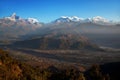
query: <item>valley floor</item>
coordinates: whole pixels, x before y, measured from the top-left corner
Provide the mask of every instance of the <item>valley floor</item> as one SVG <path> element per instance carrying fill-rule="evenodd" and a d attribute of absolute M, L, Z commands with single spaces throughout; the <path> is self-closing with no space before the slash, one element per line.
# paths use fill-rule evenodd
<path fill-rule="evenodd" d="M 15 48 L 13 49 L 7 49 L 11 54 L 11 55 L 20 60 L 25 61 L 31 64 L 36 65 L 40 65 L 42 67 L 41 63 L 42 64 L 47 64 L 52 65 L 50 64 L 56 65 L 60 65 L 62 64 L 67 65 L 65 64 L 75 65 L 76 67 L 83 66 L 88 67 L 93 64 L 102 64 L 112 62 L 116 62 L 120 61 L 120 52 L 118 51 L 93 51 L 85 50 L 87 51 L 83 50 L 45 50 L 29 49 Z"/>

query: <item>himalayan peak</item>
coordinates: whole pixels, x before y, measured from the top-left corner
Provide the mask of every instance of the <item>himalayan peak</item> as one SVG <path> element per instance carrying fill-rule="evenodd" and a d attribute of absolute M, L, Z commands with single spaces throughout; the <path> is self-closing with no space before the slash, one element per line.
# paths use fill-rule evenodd
<path fill-rule="evenodd" d="M 5 19 L 10 20 L 16 22 L 20 20 L 25 21 L 26 21 L 32 24 L 39 23 L 39 21 L 37 19 L 33 18 L 24 19 L 16 15 L 16 13 L 14 13 L 9 17 L 5 17 Z"/>
<path fill-rule="evenodd" d="M 67 16 L 63 16 L 59 18 L 52 22 L 57 23 L 71 22 L 78 22 L 83 23 L 90 22 L 100 24 L 111 24 L 111 21 L 103 17 L 99 16 L 98 16 L 91 18 L 85 18 L 87 19 L 76 17 L 78 16 L 70 16 L 72 17 Z"/>

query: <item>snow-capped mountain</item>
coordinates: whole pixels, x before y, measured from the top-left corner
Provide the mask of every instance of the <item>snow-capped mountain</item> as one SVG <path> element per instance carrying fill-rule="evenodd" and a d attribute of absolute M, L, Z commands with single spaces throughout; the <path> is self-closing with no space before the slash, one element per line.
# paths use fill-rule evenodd
<path fill-rule="evenodd" d="M 87 19 L 83 19 L 83 23 L 93 22 L 92 21 L 92 19 L 90 18 L 85 18 Z"/>
<path fill-rule="evenodd" d="M 33 24 L 38 23 L 40 22 L 36 19 L 34 18 L 28 18 L 27 21 Z"/>
<path fill-rule="evenodd" d="M 65 16 L 61 16 L 61 17 L 55 20 L 54 22 L 60 23 L 63 22 L 71 22 L 71 19 L 70 18 Z"/>
<path fill-rule="evenodd" d="M 76 22 L 84 20 L 82 19 L 84 18 L 80 18 L 76 16 L 73 16 L 68 18 L 72 20 L 70 21 L 75 21 Z"/>
<path fill-rule="evenodd" d="M 91 23 L 105 25 L 111 25 L 118 24 L 118 22 L 116 22 L 112 21 L 100 16 L 98 16 L 90 18 L 82 18 L 75 16 L 61 16 L 61 17 L 51 22 L 54 24 L 55 23 L 67 23 L 71 22 L 84 23 Z M 29 24 L 27 23 L 32 24 L 38 25 L 41 24 L 37 19 L 31 17 L 26 19 L 22 18 L 21 17 L 16 15 L 16 13 L 13 13 L 10 17 L 6 17 L 2 19 L 7 20 L 14 22 L 22 22 L 23 24 L 23 21 L 25 25 L 26 23 Z M 2 23 L 1 20 L 0 23 Z"/>
<path fill-rule="evenodd" d="M 69 16 L 63 16 L 59 18 L 52 22 L 57 23 L 61 23 L 70 22 L 74 22 L 87 23 L 89 22 L 99 24 L 113 24 L 113 21 L 111 21 L 103 17 L 98 16 L 91 18 L 85 18 L 87 19 L 76 17 L 78 16 L 67 17 Z"/>
<path fill-rule="evenodd" d="M 10 17 L 6 17 L 4 18 L 12 21 L 16 21 L 22 19 L 20 17 L 15 14 L 17 13 L 13 13 Z"/>
<path fill-rule="evenodd" d="M 14 13 L 9 17 L 5 17 L 0 19 L 0 28 L 1 32 L 0 37 L 2 37 L 0 40 L 4 41 L 4 40 L 8 39 L 7 40 L 13 41 L 19 39 L 18 37 L 23 36 L 28 34 L 32 34 L 33 32 L 39 28 L 41 28 L 43 24 L 38 21 L 37 19 L 31 18 L 26 19 L 22 18 L 21 17 L 16 15 L 16 13 Z"/>
<path fill-rule="evenodd" d="M 61 16 L 61 17 L 57 19 L 54 21 L 52 21 L 56 23 L 57 21 L 57 23 L 66 22 L 78 22 L 83 20 L 83 19 L 76 16 L 70 16 L 72 17 L 65 16 Z"/>
<path fill-rule="evenodd" d="M 109 23 L 110 21 L 102 17 L 98 16 L 92 18 L 92 22 L 97 23 Z"/>
<path fill-rule="evenodd" d="M 12 21 L 17 22 L 21 21 L 24 22 L 34 24 L 39 24 L 39 21 L 37 19 L 33 18 L 24 19 L 19 16 L 16 15 L 16 13 L 13 13 L 10 17 L 6 17 L 3 19 Z"/>

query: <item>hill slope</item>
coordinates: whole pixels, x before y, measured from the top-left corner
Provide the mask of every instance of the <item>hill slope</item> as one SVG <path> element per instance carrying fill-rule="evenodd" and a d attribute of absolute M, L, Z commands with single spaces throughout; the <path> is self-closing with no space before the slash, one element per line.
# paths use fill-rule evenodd
<path fill-rule="evenodd" d="M 68 49 L 74 50 L 85 49 L 95 49 L 99 48 L 95 45 L 91 44 L 87 38 L 83 36 L 70 34 L 62 35 L 64 34 L 50 34 L 45 36 L 44 36 L 40 38 L 36 38 L 28 40 L 20 41 L 16 42 L 11 46 L 15 47 L 14 46 L 23 48 L 27 48 L 40 49 L 45 49 L 49 50 L 50 48 L 50 50 L 61 49 L 65 50 Z"/>

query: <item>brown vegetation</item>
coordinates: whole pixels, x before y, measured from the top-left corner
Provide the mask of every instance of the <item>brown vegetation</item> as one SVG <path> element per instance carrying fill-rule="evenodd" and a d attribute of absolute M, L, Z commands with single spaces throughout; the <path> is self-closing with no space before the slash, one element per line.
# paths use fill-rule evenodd
<path fill-rule="evenodd" d="M 84 73 L 78 70 L 77 68 L 73 67 L 61 68 L 57 68 L 53 66 L 49 66 L 49 67 L 45 69 L 41 69 L 37 66 L 38 67 L 33 67 L 27 64 L 16 60 L 12 58 L 7 54 L 9 53 L 0 49 L 0 80 L 110 80 L 110 78 L 109 74 L 103 74 L 103 73 L 99 65 L 93 65 L 89 70 Z"/>

